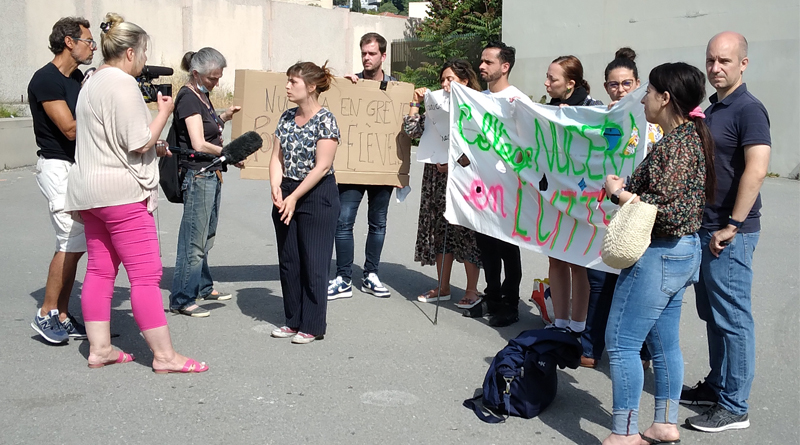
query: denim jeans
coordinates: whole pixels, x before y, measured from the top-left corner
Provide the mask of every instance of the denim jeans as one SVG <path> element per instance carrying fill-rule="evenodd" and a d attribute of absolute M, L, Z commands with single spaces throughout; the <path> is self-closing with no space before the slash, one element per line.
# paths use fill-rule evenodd
<path fill-rule="evenodd" d="M 221 184 L 216 172 L 205 172 L 201 174 L 194 170 L 188 170 L 182 186 L 183 191 L 184 209 L 179 232 L 175 267 L 170 298 L 170 309 L 180 309 L 194 304 L 197 298 L 207 296 L 213 292 L 213 283 L 208 264 L 208 254 L 214 244 L 220 204 Z"/>
<path fill-rule="evenodd" d="M 359 206 L 365 193 L 368 195 L 368 232 L 365 250 L 365 263 L 363 273 L 364 278 L 370 273 L 378 274 L 379 264 L 385 237 L 388 209 L 391 196 L 394 186 L 341 184 L 338 185 L 341 208 L 338 219 L 335 237 L 335 244 L 337 271 L 336 275 L 341 277 L 347 282 L 352 281 L 352 266 L 354 255 L 354 245 L 353 228 Z"/>
<path fill-rule="evenodd" d="M 639 355 L 642 343 L 645 339 L 652 355 L 655 380 L 655 407 L 654 422 L 677 424 L 679 401 L 683 383 L 684 364 L 679 342 L 679 332 L 682 297 L 687 287 L 698 281 L 701 258 L 700 242 L 697 233 L 679 238 L 654 238 L 642 257 L 631 267 L 621 271 L 615 290 L 606 332 L 606 340 L 609 357 L 613 394 L 612 433 L 624 435 L 638 434 L 638 408 L 643 388 L 644 374 Z"/>
<path fill-rule="evenodd" d="M 619 277 L 615 274 L 587 268 L 587 274 L 590 290 L 589 304 L 585 329 L 580 337 L 583 348 L 583 356 L 589 358 L 600 360 L 605 349 L 605 342 L 606 328 L 614 292 Z M 648 361 L 652 358 L 645 342 L 640 352 L 640 359 Z"/>
<path fill-rule="evenodd" d="M 699 233 L 702 246 L 702 259 L 699 283 L 695 286 L 697 310 L 700 318 L 706 322 L 709 348 L 710 373 L 705 380 L 719 394 L 719 405 L 735 414 L 740 415 L 748 412 L 748 400 L 755 371 L 755 327 L 751 309 L 752 265 L 753 255 L 761 232 L 738 233 L 716 258 L 708 249 L 712 233 L 702 228 Z"/>

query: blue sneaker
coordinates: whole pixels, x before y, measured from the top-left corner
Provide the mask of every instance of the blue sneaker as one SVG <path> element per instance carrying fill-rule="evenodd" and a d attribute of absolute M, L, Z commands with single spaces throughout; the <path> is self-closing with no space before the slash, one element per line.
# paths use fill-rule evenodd
<path fill-rule="evenodd" d="M 68 313 L 65 320 L 62 324 L 64 328 L 67 332 L 70 338 L 78 340 L 84 340 L 88 339 L 87 333 L 84 325 L 77 321 L 72 315 Z"/>
<path fill-rule="evenodd" d="M 69 339 L 69 335 L 59 320 L 59 313 L 57 309 L 53 309 L 47 316 L 43 317 L 39 316 L 39 309 L 37 312 L 31 325 L 31 327 L 47 341 L 54 344 L 59 344 L 67 342 Z"/>
<path fill-rule="evenodd" d="M 353 296 L 352 289 L 352 282 L 345 282 L 341 276 L 337 276 L 335 280 L 330 280 L 328 290 L 328 294 L 327 298 L 329 301 L 341 298 L 349 298 Z"/>
<path fill-rule="evenodd" d="M 362 283 L 362 292 L 370 293 L 378 297 L 385 298 L 389 297 L 390 293 L 388 289 L 382 284 L 378 277 L 375 273 L 369 273 L 367 277 L 363 278 Z"/>

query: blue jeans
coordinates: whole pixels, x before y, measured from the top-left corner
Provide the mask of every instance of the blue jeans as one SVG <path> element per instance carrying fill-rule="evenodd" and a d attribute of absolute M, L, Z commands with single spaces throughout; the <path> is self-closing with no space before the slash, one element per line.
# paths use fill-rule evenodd
<path fill-rule="evenodd" d="M 587 268 L 587 274 L 590 290 L 589 304 L 585 329 L 580 337 L 583 348 L 583 356 L 589 358 L 600 360 L 605 349 L 605 342 L 606 328 L 614 292 L 619 277 L 615 274 Z M 641 360 L 650 361 L 652 358 L 645 342 L 640 352 Z"/>
<path fill-rule="evenodd" d="M 368 233 L 366 242 L 365 253 L 366 258 L 363 273 L 364 278 L 370 273 L 378 274 L 379 264 L 385 237 L 388 208 L 394 186 L 342 184 L 338 185 L 341 208 L 338 219 L 335 236 L 335 244 L 337 271 L 336 275 L 341 277 L 347 282 L 352 281 L 352 266 L 354 255 L 354 247 L 353 228 L 359 206 L 365 193 L 368 195 Z"/>
<path fill-rule="evenodd" d="M 719 394 L 719 404 L 732 413 L 740 415 L 748 412 L 748 400 L 755 371 L 755 328 L 751 310 L 752 264 L 753 255 L 761 232 L 738 233 L 718 257 L 714 257 L 709 248 L 711 232 L 702 228 L 699 233 L 702 245 L 702 260 L 699 283 L 695 286 L 697 311 L 700 318 L 706 322 L 709 348 L 710 373 L 705 380 Z"/>
<path fill-rule="evenodd" d="M 621 271 L 615 290 L 606 332 L 606 340 L 609 357 L 613 394 L 612 433 L 624 435 L 638 434 L 638 408 L 643 388 L 644 374 L 639 354 L 644 339 L 652 355 L 655 380 L 655 409 L 654 422 L 677 424 L 679 401 L 683 383 L 684 364 L 679 342 L 679 332 L 682 297 L 687 287 L 698 281 L 701 258 L 700 238 L 694 234 L 678 238 L 661 238 L 653 239 L 650 246 L 639 260 L 631 267 Z"/>
<path fill-rule="evenodd" d="M 216 172 L 205 172 L 201 174 L 194 170 L 188 170 L 182 186 L 183 191 L 184 209 L 179 232 L 176 261 L 170 298 L 170 309 L 180 309 L 194 304 L 197 298 L 210 295 L 213 291 L 213 283 L 208 264 L 208 253 L 214 245 L 220 204 L 221 184 Z"/>

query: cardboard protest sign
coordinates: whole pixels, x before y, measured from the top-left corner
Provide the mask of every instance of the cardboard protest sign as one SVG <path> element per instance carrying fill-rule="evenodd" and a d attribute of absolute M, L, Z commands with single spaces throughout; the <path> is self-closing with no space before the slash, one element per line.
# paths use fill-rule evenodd
<path fill-rule="evenodd" d="M 453 83 L 451 95 L 449 167 L 445 218 L 452 223 L 468 227 L 484 234 L 575 264 L 602 270 L 613 271 L 601 261 L 600 252 L 609 216 L 617 207 L 607 199 L 597 206 L 607 174 L 629 176 L 646 155 L 647 125 L 641 100 L 646 91 L 644 86 L 629 94 L 610 110 L 605 107 L 557 107 L 492 97 Z M 471 163 L 464 167 L 455 162 L 463 153 Z"/>
<path fill-rule="evenodd" d="M 410 155 L 411 140 L 402 130 L 403 115 L 408 113 L 408 103 L 413 95 L 413 84 L 398 82 L 382 82 L 362 80 L 355 84 L 345 78 L 336 78 L 329 90 L 319 97 L 320 104 L 331 111 L 335 116 L 341 132 L 341 139 L 333 162 L 337 183 L 354 184 L 406 186 L 409 181 Z M 264 146 L 245 161 L 246 168 L 241 170 L 241 177 L 248 179 L 269 179 L 269 164 L 272 153 L 275 129 L 282 113 L 296 105 L 288 101 L 285 90 L 287 79 L 286 74 L 251 70 L 236 70 L 234 104 L 242 107 L 242 111 L 234 115 L 232 133 L 234 138 L 249 130 L 257 131 L 264 139 Z"/>

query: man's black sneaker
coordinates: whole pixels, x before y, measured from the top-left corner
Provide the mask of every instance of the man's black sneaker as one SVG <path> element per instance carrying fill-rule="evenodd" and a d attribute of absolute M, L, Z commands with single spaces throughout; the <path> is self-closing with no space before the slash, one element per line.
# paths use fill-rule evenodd
<path fill-rule="evenodd" d="M 680 397 L 680 403 L 685 405 L 696 406 L 712 406 L 717 404 L 718 400 L 718 396 L 711 386 L 707 382 L 703 381 L 691 388 L 685 387 L 682 391 Z"/>
<path fill-rule="evenodd" d="M 748 428 L 750 424 L 747 413 L 741 415 L 737 415 L 732 413 L 717 403 L 706 411 L 699 415 L 687 418 L 685 423 L 694 429 L 705 432 L 720 432 L 732 429 L 743 429 Z"/>
<path fill-rule="evenodd" d="M 506 307 L 497 311 L 494 315 L 490 316 L 488 324 L 493 327 L 505 327 L 519 321 L 519 313 L 517 308 L 510 308 Z"/>
<path fill-rule="evenodd" d="M 66 318 L 62 325 L 67 332 L 70 338 L 78 340 L 84 340 L 88 339 L 87 333 L 84 325 L 76 320 L 72 315 L 68 313 Z"/>

